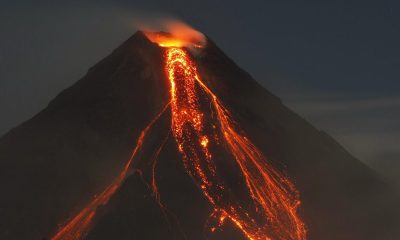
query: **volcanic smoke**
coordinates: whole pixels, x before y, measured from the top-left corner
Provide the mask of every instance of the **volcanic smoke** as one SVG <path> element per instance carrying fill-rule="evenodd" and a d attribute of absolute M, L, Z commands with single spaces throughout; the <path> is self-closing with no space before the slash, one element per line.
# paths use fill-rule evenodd
<path fill-rule="evenodd" d="M 273 167 L 262 153 L 243 132 L 233 119 L 232 115 L 222 102 L 202 80 L 188 48 L 203 48 L 206 42 L 203 34 L 184 25 L 178 25 L 168 33 L 159 33 L 149 32 L 145 33 L 149 40 L 164 48 L 165 72 L 170 83 L 170 101 L 164 108 L 149 124 L 141 133 L 130 158 L 116 179 L 99 194 L 83 209 L 58 230 L 52 240 L 76 240 L 83 239 L 90 229 L 98 207 L 106 204 L 123 182 L 131 166 L 136 154 L 140 149 L 147 134 L 155 123 L 170 106 L 171 112 L 171 131 L 181 155 L 186 172 L 194 181 L 214 210 L 210 214 L 210 219 L 206 223 L 210 233 L 217 231 L 223 231 L 223 225 L 230 221 L 248 240 L 306 240 L 306 228 L 298 213 L 298 209 L 300 205 L 299 194 L 291 180 L 284 174 Z M 240 198 L 235 195 L 224 177 L 223 170 L 215 160 L 217 155 L 224 151 L 228 157 L 223 161 L 231 161 L 239 170 L 245 191 L 245 197 Z M 151 186 L 157 202 L 161 203 L 153 170 Z M 155 151 L 157 157 L 163 145 Z"/>

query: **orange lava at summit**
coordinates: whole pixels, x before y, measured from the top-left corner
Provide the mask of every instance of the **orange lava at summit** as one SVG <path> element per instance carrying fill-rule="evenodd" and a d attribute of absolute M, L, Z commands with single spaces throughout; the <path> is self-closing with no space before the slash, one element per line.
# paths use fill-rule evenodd
<path fill-rule="evenodd" d="M 83 239 L 90 229 L 98 207 L 107 203 L 111 197 L 118 189 L 126 178 L 136 153 L 141 147 L 147 133 L 169 106 L 171 107 L 171 130 L 153 156 L 152 173 L 150 187 L 161 208 L 165 209 L 161 202 L 155 175 L 156 160 L 169 136 L 173 136 L 177 144 L 187 174 L 192 177 L 199 189 L 212 207 L 206 226 L 211 234 L 224 230 L 223 226 L 229 223 L 236 227 L 248 240 L 306 240 L 306 228 L 298 213 L 298 209 L 300 205 L 299 194 L 291 180 L 284 174 L 273 167 L 263 154 L 242 131 L 222 102 L 201 79 L 191 55 L 187 49 L 192 47 L 199 48 L 205 46 L 205 37 L 200 33 L 194 30 L 189 32 L 193 34 L 182 38 L 179 34 L 145 33 L 149 39 L 163 48 L 165 55 L 165 71 L 170 84 L 170 101 L 140 134 L 131 156 L 116 179 L 91 201 L 74 217 L 61 227 L 51 240 L 76 240 Z M 236 179 L 233 184 L 232 178 Z"/>

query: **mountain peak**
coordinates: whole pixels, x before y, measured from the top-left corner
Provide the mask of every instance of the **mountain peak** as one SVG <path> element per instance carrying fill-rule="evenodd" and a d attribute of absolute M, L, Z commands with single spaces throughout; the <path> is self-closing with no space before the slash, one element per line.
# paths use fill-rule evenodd
<path fill-rule="evenodd" d="M 5 194 L 0 201 L 0 222 L 0 239 L 37 239 L 54 236 L 55 232 L 84 208 L 119 176 L 143 131 L 159 112 L 171 103 L 171 85 L 166 73 L 165 48 L 150 40 L 144 31 L 138 31 L 110 54 L 91 68 L 83 78 L 61 93 L 41 112 L 0 139 L 0 186 Z M 400 211 L 397 205 L 400 198 L 369 169 L 348 153 L 330 137 L 316 129 L 283 105 L 280 100 L 265 89 L 221 51 L 210 39 L 206 39 L 206 45 L 194 53 L 187 51 L 194 64 L 203 83 L 216 97 L 236 123 L 266 158 L 265 162 L 290 176 L 299 192 L 301 203 L 300 214 L 308 228 L 308 239 L 334 240 L 339 239 L 396 239 L 399 233 L 396 220 Z M 204 226 L 209 220 L 214 205 L 202 194 L 202 185 L 196 185 L 192 178 L 197 172 L 188 174 L 176 141 L 170 136 L 175 134 L 171 128 L 174 112 L 164 110 L 148 134 L 130 170 L 108 202 L 97 209 L 92 226 L 85 239 L 129 239 L 133 237 L 155 239 L 246 239 L 246 234 L 232 220 L 224 226 L 222 231 L 204 233 Z M 215 155 L 221 165 L 227 172 L 224 179 L 231 186 L 232 198 L 246 199 L 247 195 L 237 189 L 245 189 L 239 169 L 235 168 L 234 158 L 226 152 L 230 145 L 226 142 Z M 203 90 L 202 100 L 197 103 L 210 111 L 206 124 L 210 123 L 220 109 Z M 153 193 L 147 171 L 156 171 L 159 195 Z M 239 206 L 250 209 L 253 203 L 249 201 Z M 158 162 L 154 169 L 152 160 L 156 154 Z M 199 147 L 209 144 L 203 138 Z M 153 151 L 163 144 L 162 151 Z M 217 211 L 220 217 L 229 215 Z M 220 122 L 215 128 L 224 128 Z"/>

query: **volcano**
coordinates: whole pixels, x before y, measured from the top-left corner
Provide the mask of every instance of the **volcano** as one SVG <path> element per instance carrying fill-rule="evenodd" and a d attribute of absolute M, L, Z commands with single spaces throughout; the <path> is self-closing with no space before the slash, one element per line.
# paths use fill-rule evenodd
<path fill-rule="evenodd" d="M 296 239 L 351 240 L 399 239 L 400 196 L 375 173 L 352 156 L 328 135 L 318 130 L 283 105 L 280 100 L 265 89 L 231 60 L 209 39 L 190 48 L 180 41 L 168 42 L 170 35 L 166 33 L 147 33 L 139 31 L 91 69 L 81 80 L 59 94 L 43 111 L 0 138 L 0 172 L 2 195 L 0 202 L 0 239 L 188 239 L 192 240 L 209 239 L 260 239 L 287 240 Z"/>

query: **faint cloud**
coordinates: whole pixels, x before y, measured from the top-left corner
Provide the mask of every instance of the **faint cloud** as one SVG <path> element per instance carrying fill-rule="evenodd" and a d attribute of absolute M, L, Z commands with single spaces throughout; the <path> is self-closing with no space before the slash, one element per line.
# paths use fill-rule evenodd
<path fill-rule="evenodd" d="M 319 95 L 304 95 L 290 96 L 286 102 L 289 107 L 306 119 L 319 129 L 325 131 L 331 135 L 353 155 L 360 160 L 369 165 L 385 176 L 389 179 L 400 179 L 400 123 L 400 97 L 376 97 L 354 96 L 343 96 L 331 94 Z M 386 166 L 392 164 L 394 168 L 398 170 L 397 173 L 393 173 L 393 169 Z"/>
<path fill-rule="evenodd" d="M 346 100 L 336 99 L 310 98 L 306 100 L 300 100 L 299 102 L 295 102 L 291 103 L 291 107 L 301 112 L 309 114 L 325 114 L 341 112 L 348 111 L 368 111 L 385 109 L 390 108 L 400 108 L 400 97 L 393 97 L 391 98 L 383 98 L 361 99 L 352 99 Z"/>

